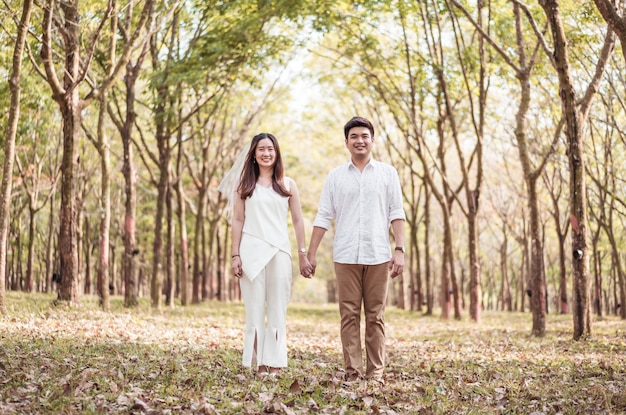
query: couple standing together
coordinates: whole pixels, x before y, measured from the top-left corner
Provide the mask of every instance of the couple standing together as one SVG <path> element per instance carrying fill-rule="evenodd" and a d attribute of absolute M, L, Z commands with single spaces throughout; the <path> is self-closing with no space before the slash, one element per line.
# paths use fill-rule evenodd
<path fill-rule="evenodd" d="M 292 275 L 291 254 L 287 217 L 290 211 L 297 242 L 300 274 L 310 279 L 316 271 L 316 252 L 325 233 L 335 220 L 336 231 L 333 246 L 333 256 L 341 321 L 341 337 L 345 369 L 345 381 L 352 382 L 364 377 L 382 383 L 385 360 L 385 337 L 384 316 L 389 273 L 393 279 L 404 271 L 404 213 L 399 179 L 396 168 L 372 159 L 371 152 L 374 141 L 374 128 L 370 121 L 362 117 L 354 117 L 344 125 L 345 145 L 351 156 L 350 161 L 332 170 L 326 179 L 320 199 L 307 253 L 303 219 L 297 186 L 294 180 L 284 175 L 282 159 L 277 139 L 269 133 L 258 134 L 252 140 L 233 199 L 232 238 L 232 273 L 239 279 L 246 317 L 246 324 L 242 363 L 246 368 L 256 365 L 258 373 L 277 373 L 287 365 L 286 314 L 290 293 Z M 360 328 L 361 308 L 363 304 L 366 319 L 365 342 L 367 366 L 363 372 Z M 395 249 L 390 248 L 389 227 L 394 231 Z"/>

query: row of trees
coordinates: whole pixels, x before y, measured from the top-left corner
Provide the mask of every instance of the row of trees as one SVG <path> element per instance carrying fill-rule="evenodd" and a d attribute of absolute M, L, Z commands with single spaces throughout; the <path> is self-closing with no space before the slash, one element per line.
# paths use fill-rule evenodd
<path fill-rule="evenodd" d="M 545 257 L 546 230 L 545 211 L 552 211 L 558 244 L 560 275 L 558 290 L 560 312 L 569 312 L 567 276 L 571 275 L 575 339 L 591 333 L 591 273 L 588 260 L 594 258 L 596 310 L 601 314 L 602 268 L 598 242 L 602 231 L 607 233 L 613 267 L 616 311 L 626 301 L 619 241 L 610 237 L 620 225 L 617 204 L 623 203 L 610 178 L 616 175 L 614 160 L 596 157 L 588 164 L 589 153 L 623 144 L 624 103 L 619 97 L 623 89 L 623 59 L 614 59 L 613 52 L 617 36 L 624 40 L 623 6 L 597 1 L 596 6 L 542 1 L 535 8 L 518 1 L 465 4 L 455 1 L 396 2 L 386 11 L 351 16 L 359 23 L 345 25 L 333 44 L 320 52 L 355 75 L 351 88 L 366 92 L 370 100 L 364 111 L 378 114 L 378 122 L 387 132 L 386 150 L 403 170 L 406 181 L 415 181 L 406 195 L 409 206 L 412 243 L 411 301 L 420 304 L 422 282 L 418 234 L 424 228 L 426 288 L 430 274 L 430 198 L 439 208 L 443 242 L 439 256 L 440 300 L 444 317 L 453 312 L 460 319 L 463 297 L 456 269 L 460 264 L 469 274 L 469 313 L 478 322 L 483 308 L 481 230 L 481 196 L 494 194 L 485 187 L 485 149 L 493 150 L 494 139 L 510 134 L 509 149 L 516 149 L 524 185 L 521 190 L 526 201 L 523 231 L 515 229 L 507 211 L 488 212 L 502 217 L 502 233 L 517 232 L 525 253 L 517 288 L 528 293 L 533 320 L 532 334 L 544 336 L 548 303 Z M 464 219 L 463 239 L 468 242 L 460 262 L 453 234 L 455 211 Z M 508 301 L 506 266 L 501 266 L 502 302 Z M 569 188 L 564 190 L 561 169 L 569 170 Z M 601 203 L 588 207 L 588 200 L 611 202 L 611 209 Z M 542 207 L 542 200 L 552 200 L 552 209 Z M 594 108 L 593 103 L 599 92 L 603 102 Z M 587 177 L 592 177 L 595 188 L 587 189 Z M 589 227 L 588 214 L 593 214 L 595 228 Z M 588 246 L 592 228 L 594 232 L 593 249 Z M 426 293 L 428 308 L 432 305 L 431 293 Z M 571 249 L 564 246 L 569 235 Z"/>
<path fill-rule="evenodd" d="M 476 322 L 483 308 L 531 310 L 533 335 L 544 336 L 551 297 L 559 313 L 573 312 L 575 339 L 591 334 L 592 300 L 599 315 L 609 309 L 625 318 L 626 287 L 620 237 L 623 226 L 622 169 L 624 134 L 624 56 L 613 54 L 616 43 L 626 44 L 623 4 L 541 1 L 532 7 L 516 0 L 468 3 L 451 0 L 436 1 L 278 2 L 108 1 L 105 10 L 96 2 L 26 2 L 20 8 L 6 0 L 2 42 L 13 45 L 8 86 L 2 184 L 0 243 L 0 311 L 5 312 L 4 288 L 48 291 L 59 281 L 59 301 L 78 302 L 80 291 L 96 290 L 108 310 L 110 288 L 124 294 L 125 304 L 132 307 L 147 288 L 155 308 L 178 298 L 183 305 L 214 298 L 237 299 L 237 287 L 228 276 L 228 220 L 217 184 L 252 130 L 272 126 L 283 144 L 287 163 L 302 188 L 305 213 L 312 219 L 323 178 L 335 160 L 342 161 L 340 128 L 323 129 L 320 125 L 340 125 L 355 112 L 371 117 L 378 126 L 376 156 L 396 164 L 404 184 L 410 246 L 406 279 L 393 282 L 392 297 L 397 306 L 430 313 L 438 306 L 444 318 L 460 318 L 465 308 Z M 308 111 L 298 112 L 289 107 L 289 82 L 304 76 L 305 69 L 324 85 L 323 101 L 311 98 Z M 290 76 L 288 64 L 303 46 L 309 48 L 307 67 Z M 328 278 L 328 299 L 333 300 L 333 279 Z M 332 261 L 329 246 L 321 270 Z"/>

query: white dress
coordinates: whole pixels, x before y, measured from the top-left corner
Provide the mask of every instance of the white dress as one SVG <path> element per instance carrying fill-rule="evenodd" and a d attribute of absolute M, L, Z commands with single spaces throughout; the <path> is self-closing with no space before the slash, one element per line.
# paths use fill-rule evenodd
<path fill-rule="evenodd" d="M 291 248 L 288 233 L 289 198 L 281 196 L 272 189 L 257 185 L 251 197 L 245 200 L 245 214 L 239 253 L 241 257 L 243 273 L 240 285 L 246 312 L 246 325 L 242 363 L 246 367 L 252 366 L 256 357 L 256 364 L 274 367 L 287 367 L 286 322 L 286 314 L 290 293 L 292 275 Z M 285 178 L 285 187 L 289 188 L 289 179 Z"/>

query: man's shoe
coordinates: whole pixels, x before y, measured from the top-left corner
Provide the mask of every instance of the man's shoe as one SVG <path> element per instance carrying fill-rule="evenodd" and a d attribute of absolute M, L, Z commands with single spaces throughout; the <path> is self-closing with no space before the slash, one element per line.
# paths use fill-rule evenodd
<path fill-rule="evenodd" d="M 342 384 L 344 387 L 348 387 L 360 381 L 360 377 L 358 373 L 352 373 L 350 374 L 346 373 L 343 380 Z"/>

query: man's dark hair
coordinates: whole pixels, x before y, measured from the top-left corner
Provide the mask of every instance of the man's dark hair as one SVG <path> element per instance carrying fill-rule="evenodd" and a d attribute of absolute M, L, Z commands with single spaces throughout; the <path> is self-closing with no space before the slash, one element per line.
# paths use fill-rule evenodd
<path fill-rule="evenodd" d="M 368 128 L 372 137 L 374 137 L 374 128 L 371 122 L 365 118 L 359 116 L 355 116 L 346 123 L 344 127 L 344 135 L 347 140 L 348 136 L 349 130 L 355 127 L 364 127 Z"/>

